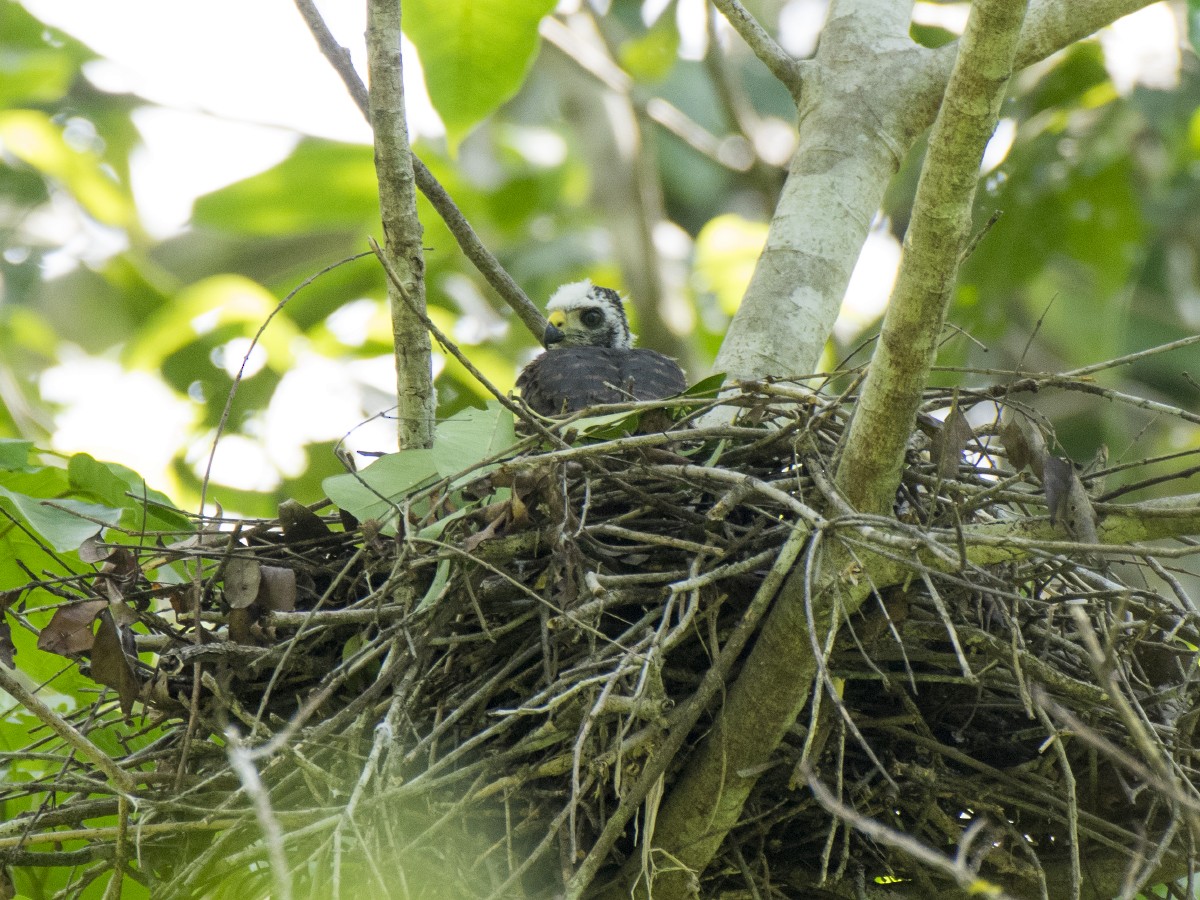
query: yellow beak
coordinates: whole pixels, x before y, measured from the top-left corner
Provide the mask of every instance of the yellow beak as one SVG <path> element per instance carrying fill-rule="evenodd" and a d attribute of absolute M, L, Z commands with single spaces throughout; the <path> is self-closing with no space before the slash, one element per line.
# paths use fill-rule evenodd
<path fill-rule="evenodd" d="M 555 310 L 548 315 L 548 322 L 558 328 L 563 328 L 566 323 L 566 315 L 564 311 L 560 310 Z"/>

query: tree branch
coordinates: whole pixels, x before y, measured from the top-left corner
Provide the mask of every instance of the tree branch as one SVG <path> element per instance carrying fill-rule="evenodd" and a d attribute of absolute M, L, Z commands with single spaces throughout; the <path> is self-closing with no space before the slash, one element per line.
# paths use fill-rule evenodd
<path fill-rule="evenodd" d="M 411 158 L 417 186 L 444 221 L 464 254 L 498 294 L 514 311 L 526 327 L 540 343 L 544 342 L 547 320 L 497 259 L 483 244 L 470 224 L 441 184 L 415 154 Z M 355 70 L 347 50 L 336 42 L 312 0 L 293 0 L 327 60 L 340 77 L 365 118 L 370 119 L 367 89 Z"/>
<path fill-rule="evenodd" d="M 32 692 L 5 666 L 0 663 L 0 688 L 36 717 L 83 757 L 89 760 L 112 781 L 123 794 L 132 794 L 136 789 L 136 780 L 86 736 L 60 716 Z"/>
<path fill-rule="evenodd" d="M 800 67 L 795 59 L 783 49 L 745 8 L 739 0 L 713 0 L 714 5 L 738 33 L 755 54 L 798 101 L 801 88 Z"/>
<path fill-rule="evenodd" d="M 814 648 L 822 645 L 829 630 L 839 625 L 841 615 L 852 614 L 878 582 L 856 576 L 859 563 L 840 546 L 833 546 L 820 563 L 825 576 L 814 585 L 810 572 L 792 572 L 710 733 L 680 777 L 658 815 L 655 845 L 679 866 L 661 875 L 652 889 L 655 897 L 687 897 L 689 879 L 706 868 L 740 813 L 762 769 L 805 704 L 818 666 Z M 883 458 L 889 467 L 883 475 L 853 459 L 845 473 L 869 478 L 868 487 L 888 483 L 885 511 L 889 511 L 899 473 L 893 455 L 901 458 L 936 345 L 962 247 L 969 232 L 971 205 L 983 150 L 994 127 L 1010 71 L 1026 5 L 1005 0 L 975 0 L 930 148 L 911 227 L 907 281 L 902 273 L 893 307 L 922 324 L 927 333 L 907 326 L 902 339 L 915 343 L 918 350 L 878 369 L 880 350 L 872 364 L 876 395 L 893 380 L 903 386 L 892 400 L 901 404 L 901 428 L 891 420 L 880 421 L 889 410 L 875 410 L 864 416 L 860 401 L 847 452 L 863 456 L 864 436 L 887 427 L 894 436 Z M 904 567 L 880 558 L 871 562 L 894 574 Z M 864 495 L 873 504 L 884 489 Z M 863 507 L 860 490 L 849 495 Z M 865 155 L 860 144 L 854 154 Z"/>
<path fill-rule="evenodd" d="M 1157 0 L 1094 0 L 1082 4 L 1069 0 L 1042 0 L 1030 4 L 1021 35 L 1021 41 L 1014 59 L 1014 69 L 1018 70 L 1039 61 L 1108 25 L 1120 18 L 1151 4 Z"/>
<path fill-rule="evenodd" d="M 958 49 L 956 42 L 931 52 L 907 39 L 908 4 L 889 0 L 833 0 L 798 108 L 801 123 L 799 144 L 761 256 L 743 301 L 727 332 L 713 368 L 735 380 L 814 373 L 839 310 L 852 271 L 887 186 L 915 140 L 934 119 Z M 1082 5 L 1068 0 L 1041 0 L 1032 4 L 1022 30 L 1014 68 L 1027 66 L 1129 13 L 1148 5 L 1153 0 L 1100 0 Z M 895 31 L 903 17 L 904 33 Z"/>
<path fill-rule="evenodd" d="M 369 77 L 370 118 L 374 139 L 381 213 L 387 257 L 404 283 L 404 290 L 420 310 L 425 310 L 425 287 L 422 239 L 423 229 L 416 212 L 416 190 L 406 124 L 401 55 L 401 8 L 397 0 L 368 0 L 367 41 Z M 432 447 L 436 406 L 432 380 L 430 339 L 422 321 L 406 303 L 399 289 L 388 281 L 397 375 L 399 446 L 403 449 Z"/>
<path fill-rule="evenodd" d="M 905 449 L 914 425 L 917 408 L 934 359 L 957 276 L 959 260 L 969 234 L 973 204 L 983 152 L 995 128 L 1010 76 L 1027 4 L 995 0 L 975 0 L 938 116 L 935 120 L 904 243 L 903 261 L 864 386 L 856 407 L 835 481 L 855 509 L 883 514 L 890 511 L 900 479 Z"/>

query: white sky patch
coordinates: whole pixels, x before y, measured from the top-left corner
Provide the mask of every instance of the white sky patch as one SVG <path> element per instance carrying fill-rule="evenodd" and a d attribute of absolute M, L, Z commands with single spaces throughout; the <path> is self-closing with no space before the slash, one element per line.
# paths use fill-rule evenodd
<path fill-rule="evenodd" d="M 156 107 L 146 107 L 133 111 L 133 119 L 144 144 L 135 151 L 131 161 L 132 187 L 143 225 L 154 238 L 163 239 L 181 231 L 190 218 L 194 201 L 197 197 L 261 172 L 284 160 L 295 146 L 298 137 L 292 131 L 231 121 L 207 115 Z"/>
<path fill-rule="evenodd" d="M 1137 85 L 1167 90 L 1176 88 L 1179 84 L 1182 56 L 1180 50 L 1182 38 L 1175 14 L 1167 3 L 1161 2 L 1146 7 L 1118 20 L 1099 34 L 1108 73 L 1117 91 L 1123 95 L 1128 93 Z"/>
<path fill-rule="evenodd" d="M 809 56 L 815 51 L 819 34 L 826 16 L 829 0 L 791 0 L 780 10 L 779 25 L 780 32 L 779 37 L 782 47 L 796 57 L 804 58 Z"/>
<path fill-rule="evenodd" d="M 212 350 L 211 359 L 214 365 L 222 369 L 232 378 L 236 378 L 240 371 L 243 378 L 248 379 L 257 374 L 267 364 L 268 355 L 261 345 L 254 343 L 248 337 L 237 337 Z"/>
<path fill-rule="evenodd" d="M 202 479 L 208 470 L 210 479 L 209 499 L 220 501 L 219 491 L 213 492 L 212 487 L 225 486 L 243 491 L 266 492 L 275 489 L 281 482 L 279 470 L 270 459 L 264 446 L 253 438 L 237 434 L 227 434 L 222 436 L 216 448 L 210 470 L 209 458 L 212 451 L 212 432 L 194 443 L 186 457 L 198 479 Z"/>
<path fill-rule="evenodd" d="M 273 124 L 334 139 L 369 142 L 369 130 L 338 77 L 327 62 L 292 4 L 215 0 L 199 3 L 162 2 L 155 0 L 25 0 L 25 5 L 40 19 L 75 36 L 110 61 L 99 77 L 105 88 L 122 87 L 155 102 L 180 109 L 206 112 L 236 120 Z M 326 2 L 321 4 L 331 30 L 361 64 L 365 12 L 362 4 Z"/>
<path fill-rule="evenodd" d="M 366 298 L 360 298 L 341 305 L 328 316 L 325 323 L 330 332 L 342 343 L 349 347 L 360 347 L 366 342 L 372 320 L 378 313 L 379 301 Z"/>
<path fill-rule="evenodd" d="M 142 475 L 150 487 L 172 494 L 177 483 L 170 464 L 199 417 L 196 405 L 176 395 L 158 376 L 147 372 L 124 370 L 118 362 L 77 353 L 41 374 L 40 385 L 42 399 L 64 407 L 55 414 L 51 440 L 52 449 L 65 453 L 86 452 L 100 460 L 122 463 Z"/>
<path fill-rule="evenodd" d="M 56 187 L 51 192 L 51 203 L 33 209 L 21 222 L 20 237 L 33 244 L 55 247 L 43 256 L 41 267 L 43 275 L 47 280 L 67 274 L 81 264 L 99 266 L 114 255 L 129 248 L 127 237 L 123 231 L 103 225 L 84 213 L 77 204 Z"/>
<path fill-rule="evenodd" d="M 970 3 L 943 3 L 917 2 L 913 7 L 912 21 L 918 24 L 933 27 L 939 27 L 955 34 L 961 35 L 965 28 L 970 9 Z"/>
<path fill-rule="evenodd" d="M 558 132 L 545 127 L 514 126 L 505 129 L 504 134 L 508 143 L 530 163 L 546 168 L 551 168 L 561 165 L 566 161 L 568 150 L 566 139 Z"/>
<path fill-rule="evenodd" d="M 1014 119 L 1002 118 L 998 122 L 995 131 L 988 144 L 983 155 L 980 168 L 981 174 L 988 174 L 1001 164 L 1005 160 L 1013 145 L 1017 131 L 1017 124 Z"/>
<path fill-rule="evenodd" d="M 678 0 L 676 11 L 676 23 L 680 39 L 679 52 L 680 58 L 693 61 L 703 59 L 708 50 L 708 34 L 707 18 L 710 13 L 707 0 Z"/>
<path fill-rule="evenodd" d="M 874 323 L 885 309 L 897 276 L 901 255 L 901 245 L 888 228 L 886 221 L 877 221 L 868 235 L 848 285 L 841 310 L 833 331 L 838 340 L 847 342 L 859 336 L 864 329 Z"/>

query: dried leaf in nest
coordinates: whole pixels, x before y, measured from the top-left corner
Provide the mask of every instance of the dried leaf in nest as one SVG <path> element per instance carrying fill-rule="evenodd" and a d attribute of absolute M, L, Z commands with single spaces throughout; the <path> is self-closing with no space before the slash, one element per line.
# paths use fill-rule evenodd
<path fill-rule="evenodd" d="M 1045 439 L 1037 425 L 1023 413 L 1006 406 L 1004 415 L 1009 418 L 1000 431 L 1000 439 L 1013 470 L 1018 472 L 1028 465 L 1037 477 L 1044 481 L 1044 462 L 1048 455 Z"/>
<path fill-rule="evenodd" d="M 279 504 L 279 520 L 286 543 L 293 546 L 299 543 L 319 541 L 333 534 L 322 518 L 306 506 L 294 500 L 288 499 Z"/>
<path fill-rule="evenodd" d="M 961 410 L 956 392 L 953 398 L 950 410 L 945 419 L 935 433 L 931 450 L 937 465 L 937 475 L 943 480 L 951 480 L 956 476 L 960 460 L 968 442 L 974 437 L 974 432 L 966 417 Z"/>
<path fill-rule="evenodd" d="M 229 606 L 234 609 L 243 609 L 250 606 L 258 597 L 262 574 L 260 564 L 252 557 L 236 556 L 229 560 L 224 573 L 224 597 Z"/>
<path fill-rule="evenodd" d="M 117 693 L 123 714 L 128 718 L 132 711 L 133 703 L 140 693 L 141 685 L 130 664 L 127 654 L 127 645 L 133 645 L 133 635 L 129 629 L 116 623 L 110 610 L 106 609 L 99 614 L 99 625 L 91 651 L 91 676 L 94 681 L 114 689 Z"/>
<path fill-rule="evenodd" d="M 1100 444 L 1091 460 L 1083 468 L 1082 476 L 1087 482 L 1088 492 L 1092 497 L 1102 494 L 1105 489 L 1106 477 L 1100 473 L 1108 467 L 1109 452 L 1106 444 Z"/>
<path fill-rule="evenodd" d="M 141 575 L 141 570 L 136 558 L 127 547 L 114 548 L 107 556 L 96 582 L 102 582 L 105 592 L 111 601 L 118 603 L 123 601 L 127 592 L 136 586 Z"/>
<path fill-rule="evenodd" d="M 257 603 L 267 611 L 292 611 L 296 609 L 297 584 L 295 570 L 285 567 L 262 565 L 260 569 L 260 585 Z"/>
<path fill-rule="evenodd" d="M 92 648 L 95 638 L 92 626 L 96 618 L 108 605 L 108 600 L 94 600 L 67 604 L 57 608 L 50 621 L 42 630 L 38 639 L 38 649 L 67 657 L 73 657 Z"/>
<path fill-rule="evenodd" d="M 1049 456 L 1045 458 L 1043 488 L 1046 495 L 1052 524 L 1061 521 L 1068 534 L 1076 540 L 1085 543 L 1098 543 L 1095 514 L 1091 501 L 1073 464 L 1068 460 Z"/>
<path fill-rule="evenodd" d="M 87 563 L 98 563 L 108 559 L 112 552 L 112 548 L 104 544 L 98 534 L 90 537 L 81 544 L 77 552 L 80 559 Z"/>

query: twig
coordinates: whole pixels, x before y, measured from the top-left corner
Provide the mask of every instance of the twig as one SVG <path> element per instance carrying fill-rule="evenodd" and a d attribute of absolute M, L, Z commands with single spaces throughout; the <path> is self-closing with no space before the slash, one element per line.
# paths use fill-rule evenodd
<path fill-rule="evenodd" d="M 284 847 L 284 836 L 282 828 L 273 811 L 269 794 L 260 777 L 250 753 L 235 730 L 226 729 L 226 738 L 229 743 L 228 756 L 232 768 L 241 781 L 243 789 L 251 801 L 263 835 L 269 861 L 274 888 L 273 895 L 283 900 L 291 900 L 293 893 L 291 872 Z"/>
<path fill-rule="evenodd" d="M 799 64 L 766 31 L 738 0 L 713 0 L 714 4 L 757 56 L 780 82 L 790 91 L 794 98 L 799 99 L 802 83 Z"/>
<path fill-rule="evenodd" d="M 425 265 L 421 223 L 418 216 L 413 158 L 408 135 L 402 73 L 401 28 L 401 4 L 395 0 L 367 0 L 366 38 L 369 73 L 370 126 L 372 131 L 380 210 L 386 253 L 373 246 L 377 256 L 386 256 L 398 277 L 389 283 L 387 291 L 397 383 L 396 422 L 400 449 L 429 448 L 433 445 L 437 399 L 432 383 L 431 347 L 428 333 L 420 321 L 425 309 Z"/>
<path fill-rule="evenodd" d="M 412 165 L 417 185 L 446 224 L 462 251 L 498 294 L 514 311 L 540 344 L 544 341 L 547 320 L 495 257 L 482 243 L 470 224 L 444 188 L 418 157 L 413 154 Z M 347 51 L 338 44 L 311 0 L 295 0 L 297 7 L 323 53 L 342 80 L 365 118 L 370 121 L 370 114 L 367 90 L 354 68 Z"/>
<path fill-rule="evenodd" d="M 522 420 L 546 439 L 557 446 L 564 448 L 568 445 L 555 434 L 551 433 L 531 412 L 515 403 L 489 381 L 482 373 L 461 351 L 433 322 L 410 295 L 399 278 L 387 257 L 373 238 L 368 238 L 369 243 L 384 269 L 389 280 L 409 306 L 414 315 L 421 319 L 424 327 L 438 342 L 452 356 L 509 411 Z"/>
<path fill-rule="evenodd" d="M 6 666 L 0 663 L 0 687 L 65 741 L 80 754 L 89 760 L 112 781 L 123 794 L 134 794 L 138 783 L 134 776 L 122 769 L 106 753 L 30 691 L 25 686 Z"/>
<path fill-rule="evenodd" d="M 718 657 L 706 673 L 697 691 L 671 715 L 668 735 L 611 815 L 592 847 L 566 886 L 565 900 L 579 900 L 595 878 L 627 824 L 678 753 L 695 723 L 718 693 L 725 688 L 730 671 L 780 589 L 809 536 L 810 528 L 803 521 L 795 526 L 781 549 L 774 565 L 762 582 L 737 625 L 727 638 Z"/>
<path fill-rule="evenodd" d="M 964 858 L 968 846 L 983 827 L 981 822 L 972 823 L 961 840 L 957 857 L 952 859 L 928 847 L 910 835 L 897 831 L 861 814 L 837 800 L 806 765 L 805 778 L 817 801 L 831 814 L 871 839 L 887 846 L 896 848 L 923 865 L 949 876 L 963 889 L 974 895 L 983 895 L 999 900 L 1017 900 L 996 886 L 982 881 L 968 866 Z"/>

